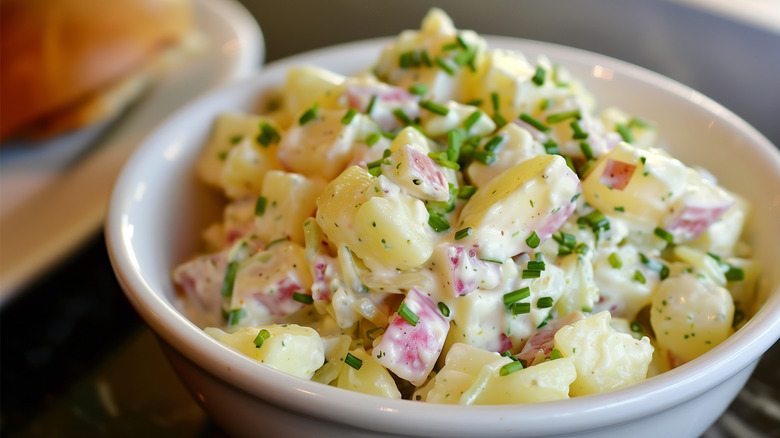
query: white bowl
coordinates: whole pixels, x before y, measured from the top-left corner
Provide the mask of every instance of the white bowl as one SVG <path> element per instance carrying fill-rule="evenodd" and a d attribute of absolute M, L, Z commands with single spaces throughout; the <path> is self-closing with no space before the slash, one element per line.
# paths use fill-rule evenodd
<path fill-rule="evenodd" d="M 611 104 L 657 123 L 668 150 L 686 163 L 700 165 L 712 171 L 724 186 L 746 196 L 756 207 L 750 230 L 756 257 L 765 266 L 764 305 L 758 313 L 734 335 L 707 354 L 679 368 L 630 387 L 601 394 L 560 401 L 528 405 L 458 406 L 384 399 L 298 379 L 255 362 L 217 342 L 194 325 L 171 304 L 175 291 L 169 275 L 173 267 L 197 251 L 201 229 L 221 214 L 220 199 L 196 181 L 194 165 L 216 115 L 226 110 L 253 110 L 263 89 L 283 83 L 286 68 L 299 63 L 315 64 L 343 73 L 352 73 L 374 62 L 387 39 L 363 41 L 311 52 L 270 64 L 254 77 L 212 93 L 196 101 L 162 124 L 127 164 L 116 185 L 106 227 L 109 251 L 116 274 L 129 300 L 162 341 L 166 353 L 185 384 L 214 420 L 231 435 L 314 436 L 439 436 L 460 437 L 573 435 L 599 437 L 654 436 L 697 437 L 724 411 L 747 380 L 762 354 L 780 337 L 780 220 L 780 153 L 769 141 L 737 116 L 706 97 L 678 83 L 632 65 L 587 52 L 545 43 L 501 37 L 487 37 L 489 47 L 521 50 L 532 59 L 542 53 L 565 66 L 597 95 L 601 108 Z"/>

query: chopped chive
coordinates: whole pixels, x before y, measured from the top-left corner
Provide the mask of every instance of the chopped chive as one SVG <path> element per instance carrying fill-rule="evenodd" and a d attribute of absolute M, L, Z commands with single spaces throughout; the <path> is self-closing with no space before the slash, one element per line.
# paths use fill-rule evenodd
<path fill-rule="evenodd" d="M 349 353 L 348 352 L 344 360 L 345 363 L 356 370 L 359 370 L 362 366 L 362 360 Z"/>
<path fill-rule="evenodd" d="M 575 246 L 574 251 L 575 252 L 579 254 L 585 255 L 589 251 L 589 247 L 584 243 L 580 243 Z"/>
<path fill-rule="evenodd" d="M 550 130 L 550 127 L 537 120 L 526 113 L 522 113 L 519 117 L 521 120 L 527 123 L 535 128 L 540 131 L 545 132 Z"/>
<path fill-rule="evenodd" d="M 615 208 L 614 206 L 614 211 L 621 212 L 625 212 L 625 208 L 622 206 L 616 206 Z"/>
<path fill-rule="evenodd" d="M 316 118 L 316 116 L 319 105 L 316 102 L 312 107 L 308 109 L 300 116 L 299 121 L 299 125 L 303 126 L 307 123 Z"/>
<path fill-rule="evenodd" d="M 433 113 L 438 115 L 445 116 L 449 113 L 449 109 L 447 107 L 443 106 L 431 101 L 420 101 L 419 106 Z"/>
<path fill-rule="evenodd" d="M 474 159 L 484 164 L 489 165 L 493 164 L 497 159 L 496 155 L 492 151 L 475 150 L 473 154 Z"/>
<path fill-rule="evenodd" d="M 522 271 L 521 278 L 524 279 L 540 278 L 541 276 L 541 271 L 537 270 L 533 270 L 527 269 Z"/>
<path fill-rule="evenodd" d="M 468 49 L 469 47 L 466 43 L 464 39 L 463 40 L 462 35 L 457 35 L 456 38 L 457 44 L 464 49 Z"/>
<path fill-rule="evenodd" d="M 256 348 L 261 348 L 265 340 L 269 339 L 271 335 L 269 331 L 266 329 L 261 329 L 256 337 L 253 341 L 256 346 Z"/>
<path fill-rule="evenodd" d="M 460 157 L 461 147 L 464 140 L 465 133 L 462 129 L 454 128 L 447 132 L 448 138 L 447 159 L 454 162 L 458 161 Z"/>
<path fill-rule="evenodd" d="M 502 352 L 499 354 L 503 357 L 507 357 L 511 359 L 512 361 L 519 362 L 520 360 L 508 350 L 506 350 Z"/>
<path fill-rule="evenodd" d="M 452 58 L 455 63 L 460 66 L 469 65 L 471 66 L 477 51 L 476 47 L 469 47 L 464 50 L 456 55 Z"/>
<path fill-rule="evenodd" d="M 454 43 L 447 43 L 442 46 L 442 51 L 449 51 L 454 50 L 459 48 L 459 44 L 456 42 L 452 42 Z"/>
<path fill-rule="evenodd" d="M 545 150 L 548 155 L 559 154 L 561 153 L 558 143 L 553 140 L 554 139 L 550 139 L 543 143 Z"/>
<path fill-rule="evenodd" d="M 460 240 L 467 237 L 472 235 L 473 231 L 473 227 L 466 227 L 456 232 L 454 238 L 456 240 Z"/>
<path fill-rule="evenodd" d="M 262 122 L 259 127 L 260 129 L 260 134 L 256 137 L 257 142 L 263 146 L 267 146 L 273 142 L 277 142 L 280 140 L 280 136 L 278 132 L 267 122 Z"/>
<path fill-rule="evenodd" d="M 549 99 L 545 99 L 540 102 L 539 109 L 543 111 L 547 109 L 554 104 L 554 101 L 555 100 L 547 98 Z"/>
<path fill-rule="evenodd" d="M 589 160 L 594 158 L 593 154 L 592 149 L 589 143 L 585 141 L 581 141 L 579 146 L 583 153 L 585 157 L 585 158 Z"/>
<path fill-rule="evenodd" d="M 365 140 L 366 143 L 369 147 L 372 146 L 378 142 L 382 136 L 380 133 L 372 133 L 367 136 Z"/>
<path fill-rule="evenodd" d="M 289 237 L 285 236 L 285 237 L 278 238 L 269 242 L 265 249 L 267 250 L 269 248 L 279 243 L 281 243 L 289 240 Z"/>
<path fill-rule="evenodd" d="M 642 273 L 638 270 L 635 270 L 633 277 L 634 280 L 637 281 L 642 284 L 646 284 L 646 279 Z"/>
<path fill-rule="evenodd" d="M 398 108 L 393 111 L 393 115 L 403 124 L 406 126 L 414 124 L 413 123 L 413 122 L 403 110 L 399 108 Z"/>
<path fill-rule="evenodd" d="M 570 123 L 570 126 L 574 132 L 573 136 L 571 137 L 574 139 L 587 139 L 589 135 L 587 132 L 582 131 L 582 129 L 577 121 L 575 120 Z"/>
<path fill-rule="evenodd" d="M 745 279 L 745 274 L 742 268 L 731 265 L 729 265 L 728 269 L 725 274 L 726 279 L 731 282 L 737 281 L 741 281 Z"/>
<path fill-rule="evenodd" d="M 551 351 L 550 355 L 550 359 L 553 360 L 558 359 L 563 357 L 562 353 L 558 350 L 554 348 Z"/>
<path fill-rule="evenodd" d="M 506 376 L 520 370 L 524 368 L 521 362 L 517 361 L 513 361 L 506 364 L 501 367 L 499 371 L 500 376 Z"/>
<path fill-rule="evenodd" d="M 341 120 L 341 124 L 345 125 L 349 125 L 358 111 L 354 108 L 350 108 L 344 116 L 343 116 Z"/>
<path fill-rule="evenodd" d="M 620 124 L 619 122 L 616 126 L 617 131 L 621 136 L 625 142 L 631 143 L 634 141 L 629 129 L 625 124 Z"/>
<path fill-rule="evenodd" d="M 582 192 L 580 192 L 576 194 L 571 198 L 570 202 L 575 202 L 582 194 Z"/>
<path fill-rule="evenodd" d="M 552 114 L 546 117 L 546 122 L 552 124 L 561 122 L 570 118 L 574 118 L 578 120 L 581 119 L 581 113 L 579 109 L 568 111 Z"/>
<path fill-rule="evenodd" d="M 477 110 L 472 113 L 464 120 L 463 125 L 468 131 L 478 120 L 479 120 L 482 115 L 481 111 Z"/>
<path fill-rule="evenodd" d="M 229 263 L 228 263 L 221 291 L 221 295 L 226 298 L 230 298 L 232 296 L 235 279 L 240 262 L 234 261 Z"/>
<path fill-rule="evenodd" d="M 589 224 L 594 231 L 601 229 L 605 230 L 609 229 L 609 222 L 605 215 L 601 211 L 597 210 L 593 210 L 593 211 L 584 216 L 578 218 L 577 222 L 580 224 Z"/>
<path fill-rule="evenodd" d="M 384 327 L 376 327 L 367 331 L 366 332 L 366 336 L 368 339 L 372 341 L 377 338 L 379 333 L 380 334 L 382 333 L 386 330 L 385 329 Z"/>
<path fill-rule="evenodd" d="M 609 255 L 608 260 L 610 265 L 615 269 L 620 269 L 622 266 L 622 261 L 618 254 L 614 252 Z"/>
<path fill-rule="evenodd" d="M 372 95 L 366 110 L 366 115 L 370 115 L 372 111 L 374 106 L 377 99 L 377 95 Z"/>
<path fill-rule="evenodd" d="M 513 316 L 514 315 L 525 314 L 530 313 L 531 308 L 531 304 L 529 303 L 523 303 L 517 302 L 510 305 L 509 308 Z"/>
<path fill-rule="evenodd" d="M 482 105 L 483 101 L 482 99 L 473 99 L 465 103 L 468 105 L 478 107 Z"/>
<path fill-rule="evenodd" d="M 434 160 L 439 166 L 455 170 L 459 170 L 460 169 L 460 165 L 456 162 L 452 161 L 448 159 L 434 158 Z"/>
<path fill-rule="evenodd" d="M 500 113 L 495 113 L 493 116 L 493 120 L 498 128 L 501 128 L 507 124 L 507 122 Z"/>
<path fill-rule="evenodd" d="M 508 306 L 519 301 L 524 299 L 530 297 L 530 287 L 524 287 L 524 288 L 513 291 L 503 295 L 503 299 L 504 305 Z"/>
<path fill-rule="evenodd" d="M 477 190 L 477 188 L 473 186 L 469 185 L 463 185 L 465 186 L 461 186 L 458 190 L 457 198 L 462 199 L 469 199 Z"/>
<path fill-rule="evenodd" d="M 450 310 L 448 306 L 443 302 L 438 302 L 437 306 L 441 314 L 445 317 L 449 317 L 450 315 Z"/>
<path fill-rule="evenodd" d="M 549 308 L 553 306 L 553 298 L 551 297 L 542 297 L 537 300 L 537 308 Z"/>
<path fill-rule="evenodd" d="M 653 125 L 650 123 L 632 116 L 628 124 L 629 129 L 630 128 L 636 126 L 641 128 L 648 129 L 652 129 Z"/>
<path fill-rule="evenodd" d="M 435 59 L 435 63 L 450 76 L 454 76 L 455 75 L 455 71 L 453 67 L 448 64 L 445 60 L 440 57 L 437 56 Z"/>
<path fill-rule="evenodd" d="M 292 299 L 301 303 L 306 304 L 312 304 L 314 301 L 312 295 L 297 292 L 293 292 Z"/>
<path fill-rule="evenodd" d="M 494 111 L 498 111 L 499 107 L 499 94 L 496 92 L 492 92 L 491 95 L 492 106 Z"/>
<path fill-rule="evenodd" d="M 669 273 L 669 268 L 664 264 L 656 260 L 650 258 L 643 253 L 639 253 L 640 259 L 642 263 L 646 265 L 650 269 L 659 273 L 660 279 L 662 280 L 668 277 Z"/>
<path fill-rule="evenodd" d="M 674 236 L 670 233 L 663 229 L 657 226 L 654 230 L 654 234 L 664 240 L 668 243 L 672 244 L 674 240 Z"/>
<path fill-rule="evenodd" d="M 429 67 L 433 66 L 431 61 L 430 56 L 427 51 L 428 50 L 423 49 L 420 54 L 420 58 L 422 63 L 426 65 L 425 66 Z"/>
<path fill-rule="evenodd" d="M 640 335 L 644 335 L 644 331 L 641 324 L 640 323 L 636 321 L 632 321 L 630 325 L 630 330 Z"/>
<path fill-rule="evenodd" d="M 561 231 L 558 236 L 553 235 L 553 239 L 560 245 L 569 249 L 574 249 L 577 243 L 576 236 Z"/>
<path fill-rule="evenodd" d="M 267 198 L 263 196 L 261 196 L 257 198 L 254 211 L 255 212 L 255 216 L 263 216 L 265 212 L 267 204 Z"/>
<path fill-rule="evenodd" d="M 546 72 L 544 68 L 540 66 L 537 66 L 534 76 L 531 78 L 532 82 L 538 86 L 542 86 L 544 84 L 545 76 Z"/>
<path fill-rule="evenodd" d="M 416 326 L 420 318 L 405 304 L 407 303 L 402 302 L 398 309 L 398 314 L 407 322 L 412 326 Z"/>
<path fill-rule="evenodd" d="M 494 136 L 485 144 L 484 149 L 487 151 L 493 152 L 502 144 L 505 139 L 504 137 L 500 136 Z"/>
<path fill-rule="evenodd" d="M 430 209 L 428 209 L 429 216 L 428 223 L 431 228 L 436 232 L 440 232 L 448 230 L 450 226 L 449 222 L 447 221 L 442 213 L 436 212 Z"/>
<path fill-rule="evenodd" d="M 232 310 L 228 312 L 227 319 L 227 326 L 232 327 L 238 324 L 240 320 L 247 316 L 247 311 L 243 308 L 238 308 Z"/>
<path fill-rule="evenodd" d="M 243 138 L 243 136 L 241 135 L 237 135 L 230 138 L 230 143 L 234 145 L 240 142 Z"/>
<path fill-rule="evenodd" d="M 532 231 L 530 235 L 525 240 L 527 244 L 530 248 L 537 248 L 540 243 L 540 239 L 536 232 Z"/>
<path fill-rule="evenodd" d="M 529 270 L 533 270 L 544 271 L 546 267 L 545 262 L 541 260 L 538 260 L 534 261 L 528 261 L 527 264 L 527 269 Z M 539 257 L 540 255 L 541 257 L 541 253 L 537 253 Z"/>

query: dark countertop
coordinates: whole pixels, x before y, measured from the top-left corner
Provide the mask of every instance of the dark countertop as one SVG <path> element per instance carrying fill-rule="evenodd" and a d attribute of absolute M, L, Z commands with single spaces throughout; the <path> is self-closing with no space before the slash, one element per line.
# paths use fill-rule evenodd
<path fill-rule="evenodd" d="M 0 311 L 0 434 L 4 437 L 133 437 L 140 436 L 225 437 L 196 405 L 166 362 L 151 331 L 143 324 L 122 293 L 111 271 L 102 234 L 98 232 L 44 277 L 30 285 Z M 475 13 L 474 2 L 451 0 L 442 6 L 453 18 L 457 26 L 485 33 L 525 37 L 583 48 L 632 62 L 670 76 L 714 98 L 750 122 L 776 144 L 780 144 L 780 126 L 777 122 L 780 98 L 780 35 L 666 1 L 601 0 L 590 2 L 538 2 L 511 0 L 490 0 L 479 5 L 489 5 L 488 13 Z M 360 2 L 353 0 L 275 2 L 259 0 L 243 0 L 265 33 L 268 61 L 306 50 L 356 39 L 395 34 L 402 28 L 415 28 L 433 1 Z M 780 437 L 780 372 L 780 343 L 776 343 L 761 361 L 750 381 L 721 419 L 704 435 L 709 438 L 732 437 Z M 751 65 L 752 79 L 745 82 L 745 65 Z"/>

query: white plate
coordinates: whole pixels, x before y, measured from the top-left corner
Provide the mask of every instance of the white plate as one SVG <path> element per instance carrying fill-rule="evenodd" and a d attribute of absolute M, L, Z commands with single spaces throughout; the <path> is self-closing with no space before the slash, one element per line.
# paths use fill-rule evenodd
<path fill-rule="evenodd" d="M 148 133 L 174 110 L 199 94 L 222 84 L 247 76 L 262 64 L 264 57 L 264 42 L 259 26 L 246 9 L 234 0 L 194 0 L 198 28 L 206 39 L 206 48 L 157 81 L 145 95 L 114 123 L 80 131 L 31 148 L 18 149 L 5 147 L 0 156 L 0 299 L 0 306 L 37 276 L 68 255 L 88 238 L 99 231 L 108 203 L 111 188 L 120 169 L 133 150 Z"/>

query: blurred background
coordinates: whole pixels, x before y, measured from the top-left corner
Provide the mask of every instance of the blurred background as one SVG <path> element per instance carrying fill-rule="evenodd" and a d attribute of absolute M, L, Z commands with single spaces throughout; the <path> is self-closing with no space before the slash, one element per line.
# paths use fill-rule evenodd
<path fill-rule="evenodd" d="M 426 11 L 434 5 L 445 9 L 458 27 L 482 33 L 520 37 L 571 46 L 617 58 L 666 75 L 709 96 L 749 122 L 776 145 L 780 145 L 780 0 L 723 1 L 719 0 L 550 0 L 545 2 L 518 0 L 445 1 L 411 0 L 380 1 L 336 0 L 326 1 L 308 0 L 192 0 L 196 7 L 195 26 L 211 29 L 218 25 L 240 27 L 239 38 L 253 38 L 246 25 L 260 26 L 265 42 L 265 58 L 268 62 L 308 50 L 359 39 L 394 35 L 404 29 L 417 28 Z M 225 435 L 206 418 L 177 379 L 160 352 L 154 338 L 126 301 L 111 271 L 100 226 L 91 226 L 33 275 L 19 282 L 0 308 L 1 436 L 101 436 L 120 437 L 143 436 L 220 437 Z M 706 437 L 780 437 L 780 374 L 780 347 L 776 344 L 765 356 L 748 385 L 718 423 L 706 433 Z M 142 108 L 160 121 L 183 102 L 231 77 L 247 75 L 260 61 L 258 54 L 238 51 L 227 41 L 219 49 L 233 53 L 233 59 L 210 61 L 242 64 L 229 74 L 215 73 L 206 78 L 197 54 L 181 65 L 187 86 L 169 94 L 174 81 L 164 78 L 121 117 L 137 117 L 132 111 Z M 218 18 L 203 7 L 226 4 L 234 9 L 226 23 L 213 23 Z M 0 160 L 3 172 L 8 172 L 16 157 L 3 151 Z M 120 124 L 103 136 L 109 142 L 128 128 Z M 79 159 L 87 159 L 101 150 L 93 148 L 80 153 Z M 0 251 L 13 258 L 4 239 L 0 241 Z M 245 49 L 256 47 L 243 41 Z M 151 129 L 147 119 L 143 129 Z"/>

